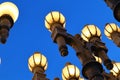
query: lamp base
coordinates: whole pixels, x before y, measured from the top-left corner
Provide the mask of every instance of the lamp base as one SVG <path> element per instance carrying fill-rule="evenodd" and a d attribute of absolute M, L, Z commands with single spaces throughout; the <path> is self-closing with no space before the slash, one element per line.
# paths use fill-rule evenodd
<path fill-rule="evenodd" d="M 104 77 L 102 76 L 103 68 L 101 64 L 97 62 L 91 62 L 87 63 L 87 64 L 83 66 L 82 73 L 84 77 L 90 80 L 104 80 Z"/>
<path fill-rule="evenodd" d="M 12 18 L 10 18 L 12 17 L 6 14 L 4 16 L 3 14 L 0 18 L 0 39 L 1 43 L 5 44 L 6 40 L 9 35 L 9 33 L 10 27 L 11 29 L 14 23 Z"/>

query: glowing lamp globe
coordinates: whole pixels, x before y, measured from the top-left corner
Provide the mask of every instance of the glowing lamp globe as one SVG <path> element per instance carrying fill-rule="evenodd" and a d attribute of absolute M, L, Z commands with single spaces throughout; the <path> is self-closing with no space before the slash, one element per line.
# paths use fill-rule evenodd
<path fill-rule="evenodd" d="M 11 17 L 15 23 L 17 19 L 19 14 L 19 11 L 16 5 L 11 2 L 5 2 L 1 4 L 0 5 L 0 16 L 7 15 L 11 16 Z"/>
<path fill-rule="evenodd" d="M 37 67 L 40 67 L 41 68 L 45 71 L 47 68 L 47 60 L 45 56 L 38 52 L 35 52 L 28 60 L 28 66 L 30 71 L 33 72 L 35 71 L 33 70 Z"/>
<path fill-rule="evenodd" d="M 104 34 L 110 39 L 111 39 L 111 34 L 114 32 L 120 32 L 120 30 L 119 26 L 114 23 L 107 23 L 104 30 Z"/>
<path fill-rule="evenodd" d="M 57 24 L 55 23 L 60 24 L 64 29 L 65 27 L 65 17 L 62 15 L 63 14 L 57 11 L 53 11 L 49 13 L 45 18 L 45 24 L 46 28 L 50 31 L 52 31 L 51 28 L 52 30 L 52 25 Z"/>
<path fill-rule="evenodd" d="M 113 69 L 110 71 L 114 74 L 112 75 L 119 76 L 120 74 L 120 63 L 113 62 Z"/>
<path fill-rule="evenodd" d="M 82 30 L 81 36 L 85 41 L 89 42 L 89 40 L 93 37 L 100 37 L 101 35 L 101 31 L 98 29 L 100 28 L 98 28 L 94 25 L 88 25 L 84 26 L 84 28 Z"/>
<path fill-rule="evenodd" d="M 69 64 L 65 66 L 62 71 L 62 79 L 65 80 L 76 79 L 77 80 L 81 78 L 79 78 L 80 76 L 80 72 L 78 68 L 74 65 L 70 64 Z"/>

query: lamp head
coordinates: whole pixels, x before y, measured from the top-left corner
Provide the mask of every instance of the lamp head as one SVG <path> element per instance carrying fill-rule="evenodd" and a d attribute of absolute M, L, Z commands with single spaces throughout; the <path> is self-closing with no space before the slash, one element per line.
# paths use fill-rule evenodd
<path fill-rule="evenodd" d="M 74 79 L 79 80 L 80 78 L 80 72 L 78 68 L 74 65 L 70 64 L 68 64 L 63 68 L 62 73 L 62 79 L 65 80 L 69 80 Z"/>
<path fill-rule="evenodd" d="M 114 73 L 113 74 L 113 75 L 118 76 L 120 75 L 120 63 L 116 62 L 113 62 L 113 68 L 110 72 Z"/>
<path fill-rule="evenodd" d="M 4 44 L 5 44 L 6 41 L 9 35 L 9 31 L 11 27 L 12 28 L 13 25 L 17 19 L 19 14 L 19 11 L 16 5 L 11 2 L 5 2 L 1 4 L 0 5 L 0 42 Z"/>
<path fill-rule="evenodd" d="M 0 5 L 0 16 L 7 15 L 11 16 L 11 17 L 15 23 L 17 19 L 19 14 L 19 11 L 16 5 L 11 2 L 5 2 L 1 4 Z"/>
<path fill-rule="evenodd" d="M 38 52 L 35 52 L 28 60 L 28 66 L 30 71 L 34 73 L 34 69 L 37 67 L 41 68 L 45 71 L 47 68 L 47 60 L 45 56 Z"/>
<path fill-rule="evenodd" d="M 107 23 L 104 30 L 104 34 L 110 39 L 112 39 L 111 36 L 112 33 L 115 32 L 120 32 L 120 30 L 119 26 L 114 23 Z"/>
<path fill-rule="evenodd" d="M 61 27 L 65 28 L 65 17 L 62 15 L 63 14 L 57 11 L 53 11 L 49 13 L 45 18 L 45 25 L 47 29 L 51 32 L 53 28 L 54 23 L 55 24 L 57 24 L 61 25 Z"/>
<path fill-rule="evenodd" d="M 89 42 L 91 38 L 95 37 L 99 37 L 99 39 L 101 35 L 101 31 L 98 29 L 100 28 L 98 28 L 94 25 L 88 25 L 84 26 L 84 28 L 82 30 L 81 36 L 85 41 Z"/>

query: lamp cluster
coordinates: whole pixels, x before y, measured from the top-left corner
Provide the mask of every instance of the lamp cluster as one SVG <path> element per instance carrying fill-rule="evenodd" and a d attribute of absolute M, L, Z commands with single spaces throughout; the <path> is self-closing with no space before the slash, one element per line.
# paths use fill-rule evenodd
<path fill-rule="evenodd" d="M 79 34 L 77 34 L 74 36 L 66 32 L 68 31 L 65 28 L 66 21 L 64 15 L 58 11 L 51 11 L 45 18 L 45 25 L 48 30 L 52 33 L 51 36 L 52 40 L 53 38 L 54 43 L 58 44 L 59 50 L 61 54 L 61 56 L 67 56 L 68 54 L 68 50 L 67 45 L 71 46 L 76 52 L 76 54 L 82 64 L 82 74 L 84 78 L 81 78 L 79 69 L 74 65 L 69 62 L 67 63 L 66 64 L 62 71 L 62 79 L 65 80 L 82 80 L 86 79 L 91 80 L 120 80 L 120 63 L 113 61 L 107 56 L 107 52 L 108 50 L 104 43 L 102 42 L 101 37 L 101 33 L 100 29 L 96 26 L 92 24 L 89 25 L 85 25 L 83 29 L 82 30 L 81 35 Z M 7 38 L 9 34 L 9 30 L 11 29 L 13 25 L 16 21 L 18 17 L 19 13 L 17 6 L 10 2 L 5 2 L 1 4 L 0 5 L 0 39 L 1 43 L 5 43 Z M 28 66 L 30 71 L 34 74 L 33 79 L 34 80 L 48 80 L 50 79 L 46 78 L 46 74 L 44 73 L 47 68 L 48 65 L 47 58 L 39 52 L 35 52 L 28 60 Z M 117 24 L 111 23 L 107 23 L 104 30 L 105 35 L 111 40 L 119 47 L 120 47 L 120 29 Z M 120 0 L 105 0 L 105 1 L 108 5 L 110 7 L 114 10 L 114 15 L 117 20 L 120 21 Z M 110 73 L 105 72 L 103 68 L 103 65 L 109 70 L 110 70 Z M 59 80 L 59 78 L 55 78 L 54 80 Z"/>
<path fill-rule="evenodd" d="M 61 13 L 57 11 L 51 11 L 45 18 L 45 25 L 48 30 L 52 33 L 51 36 L 53 40 L 57 45 L 58 43 L 59 50 L 61 54 L 61 56 L 67 56 L 68 54 L 67 44 L 68 45 L 69 45 L 75 49 L 77 55 L 81 62 L 83 67 L 82 70 L 83 78 L 80 77 L 80 72 L 78 68 L 74 65 L 70 63 L 66 63 L 66 64 L 62 71 L 62 79 L 65 80 L 84 80 L 85 77 L 85 79 L 94 80 L 120 80 L 119 74 L 120 72 L 119 68 L 120 64 L 120 63 L 116 63 L 115 61 L 111 61 L 107 55 L 107 52 L 108 50 L 104 43 L 101 40 L 101 32 L 99 28 L 97 26 L 93 25 L 85 25 L 83 29 L 82 30 L 81 35 L 77 34 L 74 36 L 66 32 L 65 27 L 65 18 L 62 13 Z M 109 24 L 106 24 L 104 32 L 106 36 L 110 39 L 119 47 L 120 41 L 120 29 L 116 24 L 112 23 L 107 23 Z M 35 64 L 35 63 L 39 63 L 38 65 L 36 64 L 36 68 L 38 68 L 38 67 L 45 71 L 47 69 L 45 68 L 44 70 L 45 64 L 47 64 L 46 60 L 43 62 L 45 62 L 44 65 L 41 65 L 41 64 L 43 60 L 38 58 L 37 56 L 36 56 L 38 60 L 34 60 L 30 61 L 31 57 L 30 58 L 28 62 L 29 62 L 29 68 L 30 66 L 30 64 L 34 64 L 34 66 L 30 68 L 28 69 L 33 72 L 31 69 L 35 69 Z M 110 69 L 110 73 L 105 72 L 102 66 L 102 63 L 109 71 Z M 36 59 L 35 58 L 36 51 L 33 56 L 32 59 Z M 59 78 L 55 78 L 54 80 L 59 80 Z M 47 77 L 46 79 L 44 75 L 44 79 L 47 80 Z M 44 80 L 40 78 L 39 78 L 39 80 Z M 34 78 L 33 76 L 33 80 L 35 80 Z M 39 62 L 34 62 L 37 61 Z M 38 54 L 39 56 L 39 53 Z"/>

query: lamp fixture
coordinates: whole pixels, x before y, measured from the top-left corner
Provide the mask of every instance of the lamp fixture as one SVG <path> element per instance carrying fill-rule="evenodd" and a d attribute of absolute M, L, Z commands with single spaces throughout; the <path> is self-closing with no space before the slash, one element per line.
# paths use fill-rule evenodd
<path fill-rule="evenodd" d="M 12 27 L 13 25 L 16 21 L 18 17 L 19 13 L 19 11 L 16 5 L 11 2 L 5 2 L 1 4 L 0 5 L 0 39 L 1 43 L 5 44 L 6 40 L 7 39 L 9 35 L 9 31 Z"/>

